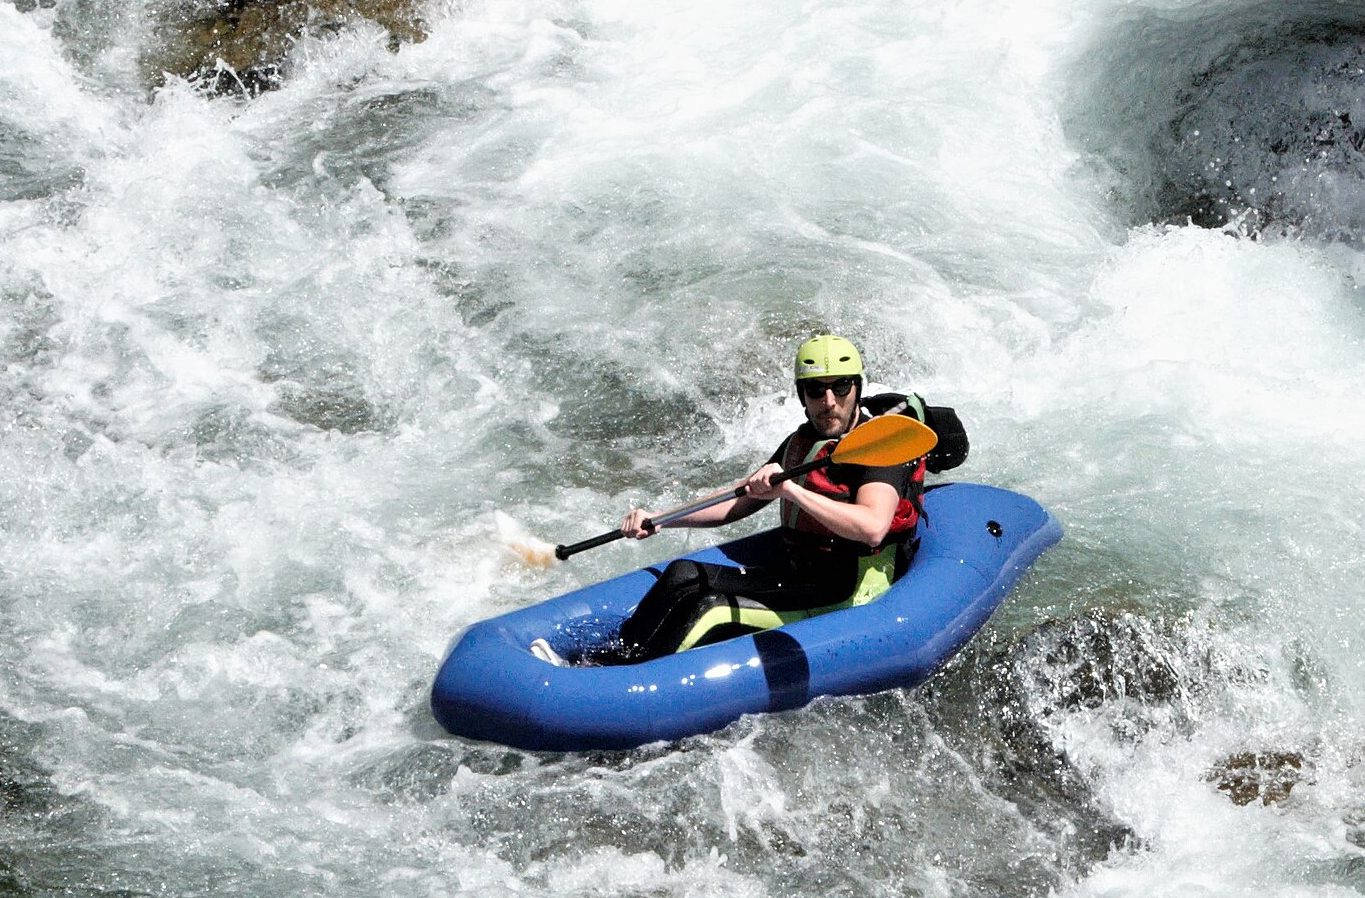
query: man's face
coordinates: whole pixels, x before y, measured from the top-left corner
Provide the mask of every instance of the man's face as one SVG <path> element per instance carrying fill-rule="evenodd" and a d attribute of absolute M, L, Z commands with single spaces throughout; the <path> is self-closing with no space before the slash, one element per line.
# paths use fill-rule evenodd
<path fill-rule="evenodd" d="M 852 377 L 805 379 L 798 382 L 798 387 L 808 419 L 818 434 L 826 439 L 841 436 L 849 430 L 856 416 L 857 390 L 857 379 Z"/>

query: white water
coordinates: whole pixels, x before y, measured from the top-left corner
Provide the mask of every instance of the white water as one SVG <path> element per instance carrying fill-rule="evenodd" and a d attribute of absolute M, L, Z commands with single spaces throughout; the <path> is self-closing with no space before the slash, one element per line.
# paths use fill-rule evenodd
<path fill-rule="evenodd" d="M 430 39 L 391 55 L 377 30 L 300 44 L 283 90 L 248 101 L 207 98 L 178 83 L 148 98 L 137 85 L 137 55 L 151 35 L 138 8 L 62 1 L 27 13 L 0 4 L 0 614 L 0 890 L 18 894 L 335 895 L 1338 895 L 1365 889 L 1361 613 L 1365 440 L 1358 162 L 1342 140 L 1326 155 L 1266 154 L 1266 145 L 1346 110 L 1360 14 L 1344 3 L 1143 2 L 695 4 L 484 2 L 433 9 Z M 832 702 L 628 755 L 535 756 L 444 737 L 428 717 L 425 691 L 447 642 L 465 623 L 673 553 L 696 533 L 603 548 L 545 573 L 521 566 L 499 540 L 497 511 L 553 542 L 600 533 L 633 501 L 664 508 L 722 484 L 764 456 L 797 415 L 784 374 L 795 342 L 822 326 L 860 341 L 878 379 L 956 406 L 972 430 L 973 458 L 956 476 L 1022 489 L 1051 507 L 1068 531 L 970 650 L 925 690 Z M 1192 192 L 1228 174 L 1277 198 L 1264 238 L 1177 224 Z M 1286 801 L 1233 805 L 1209 771 L 1245 751 L 1295 753 L 1303 772 Z"/>

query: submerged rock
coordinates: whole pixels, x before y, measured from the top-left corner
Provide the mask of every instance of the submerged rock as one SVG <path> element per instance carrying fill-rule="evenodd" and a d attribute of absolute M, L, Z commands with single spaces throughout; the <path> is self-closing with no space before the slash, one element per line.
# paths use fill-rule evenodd
<path fill-rule="evenodd" d="M 0 713 L 0 818 L 17 819 L 21 816 L 42 814 L 52 810 L 54 795 L 49 773 L 38 765 L 32 758 L 33 747 L 42 737 L 42 729 Z M 0 865 L 0 895 L 11 894 L 4 891 L 4 867 Z"/>
<path fill-rule="evenodd" d="M 1365 848 L 1365 807 L 1361 807 L 1352 810 L 1343 815 L 1343 822 L 1346 826 L 1346 841 L 1358 848 Z"/>
<path fill-rule="evenodd" d="M 1304 780 L 1306 763 L 1302 755 L 1296 752 L 1239 752 L 1228 757 L 1209 772 L 1208 779 L 1217 782 L 1217 788 L 1227 793 L 1235 804 L 1246 805 L 1259 799 L 1263 805 L 1276 804 L 1288 798 L 1293 787 Z"/>
<path fill-rule="evenodd" d="M 368 20 L 388 30 L 391 50 L 396 51 L 404 43 L 421 42 L 427 34 L 414 0 L 226 0 L 207 10 L 184 6 L 165 7 L 157 14 L 158 48 L 145 55 L 142 64 L 153 87 L 170 75 L 199 80 L 217 92 L 254 94 L 280 85 L 288 52 L 301 37 L 343 31 Z"/>

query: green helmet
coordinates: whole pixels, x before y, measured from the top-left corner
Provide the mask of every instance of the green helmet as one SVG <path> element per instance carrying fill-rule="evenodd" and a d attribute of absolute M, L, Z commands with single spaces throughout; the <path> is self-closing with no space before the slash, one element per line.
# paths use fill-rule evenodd
<path fill-rule="evenodd" d="M 865 374 L 859 351 L 850 341 L 838 336 L 825 334 L 816 336 L 802 344 L 797 350 L 795 362 L 795 379 L 799 381 L 805 379 L 824 377 L 855 376 L 860 378 Z"/>

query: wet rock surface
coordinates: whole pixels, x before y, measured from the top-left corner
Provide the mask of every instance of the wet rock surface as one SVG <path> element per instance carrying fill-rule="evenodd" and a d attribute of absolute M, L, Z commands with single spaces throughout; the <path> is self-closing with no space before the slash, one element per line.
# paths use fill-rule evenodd
<path fill-rule="evenodd" d="M 1259 752 L 1246 751 L 1231 755 L 1212 769 L 1207 777 L 1237 805 L 1247 805 L 1257 801 L 1266 806 L 1278 803 L 1288 799 L 1294 786 L 1305 780 L 1309 773 L 1308 764 L 1302 755 L 1296 752 L 1273 751 Z"/>
<path fill-rule="evenodd" d="M 370 21 L 388 31 L 390 49 L 396 51 L 405 43 L 419 42 L 426 37 L 425 24 L 411 0 L 313 0 L 309 2 L 261 0 L 229 0 L 207 10 L 183 6 L 165 7 L 155 13 L 158 48 L 144 55 L 143 64 L 147 79 L 154 87 L 169 75 L 193 79 L 220 93 L 256 93 L 278 87 L 286 73 L 288 53 L 301 38 L 345 31 Z"/>
<path fill-rule="evenodd" d="M 1365 80 L 1365 10 L 1359 5 L 1326 0 L 1304 0 L 1295 3 L 1191 4 L 1172 10 L 1141 9 L 1107 29 L 1085 61 L 1085 74 L 1074 82 L 1075 96 L 1064 112 L 1075 143 L 1096 153 L 1096 173 L 1132 224 L 1192 224 L 1250 236 L 1300 236 L 1359 246 L 1364 240 L 1365 108 L 1360 101 Z"/>

